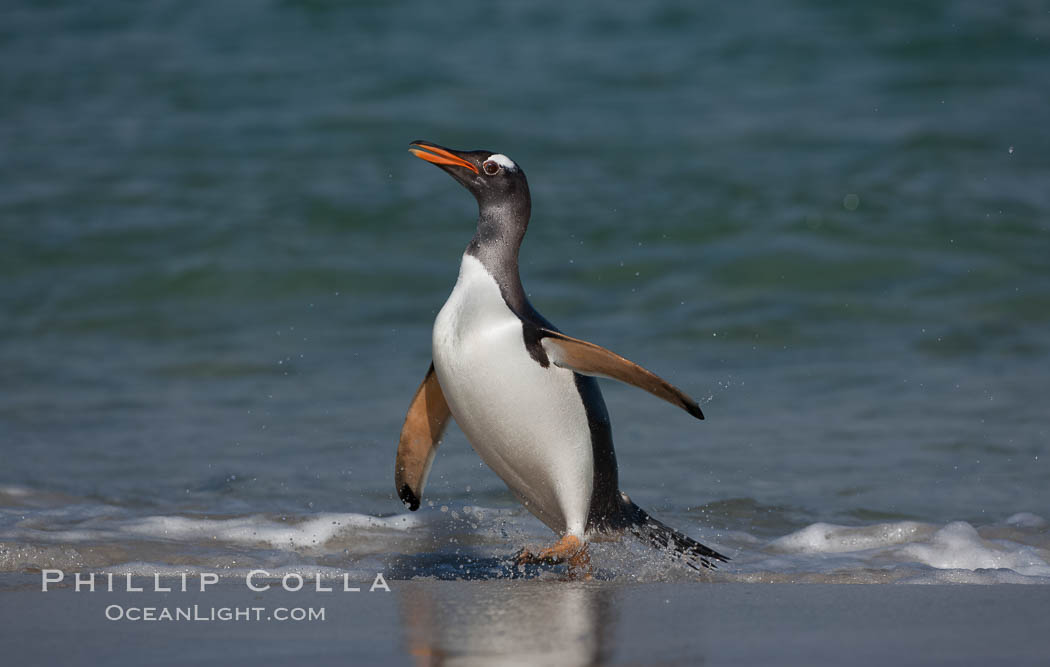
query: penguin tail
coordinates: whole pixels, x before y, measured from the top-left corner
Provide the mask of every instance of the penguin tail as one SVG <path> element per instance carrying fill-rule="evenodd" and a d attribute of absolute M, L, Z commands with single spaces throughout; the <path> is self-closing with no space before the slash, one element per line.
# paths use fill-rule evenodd
<path fill-rule="evenodd" d="M 666 553 L 694 570 L 715 569 L 717 566 L 715 561 L 728 562 L 729 558 L 667 526 L 631 502 L 630 513 L 631 523 L 626 526 L 626 530 L 642 541 Z"/>

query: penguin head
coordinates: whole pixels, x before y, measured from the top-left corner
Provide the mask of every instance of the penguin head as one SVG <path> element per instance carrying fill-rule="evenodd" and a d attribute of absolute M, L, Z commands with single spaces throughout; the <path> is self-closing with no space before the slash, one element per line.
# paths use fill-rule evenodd
<path fill-rule="evenodd" d="M 531 204 L 527 181 L 524 173 L 516 163 L 505 155 L 484 150 L 464 151 L 448 149 L 426 141 L 413 141 L 409 150 L 415 156 L 439 166 L 474 195 L 483 214 L 487 209 L 511 209 L 523 212 L 527 219 Z"/>

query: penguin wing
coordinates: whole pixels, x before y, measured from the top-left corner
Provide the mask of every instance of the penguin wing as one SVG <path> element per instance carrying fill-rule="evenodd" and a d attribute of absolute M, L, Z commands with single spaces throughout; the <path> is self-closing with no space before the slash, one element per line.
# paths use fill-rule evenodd
<path fill-rule="evenodd" d="M 432 362 L 410 405 L 401 433 L 395 464 L 395 485 L 400 498 L 413 512 L 419 508 L 421 496 L 441 437 L 451 415 Z"/>
<path fill-rule="evenodd" d="M 540 328 L 540 344 L 549 358 L 555 365 L 572 370 L 581 374 L 615 379 L 633 385 L 682 408 L 698 419 L 704 419 L 704 415 L 694 399 L 650 371 L 602 347 L 586 341 L 570 337 L 546 328 Z"/>

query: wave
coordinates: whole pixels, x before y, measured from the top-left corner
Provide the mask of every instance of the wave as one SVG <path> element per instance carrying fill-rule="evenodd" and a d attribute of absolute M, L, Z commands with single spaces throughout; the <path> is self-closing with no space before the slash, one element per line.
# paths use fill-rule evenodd
<path fill-rule="evenodd" d="M 390 579 L 433 578 L 438 579 L 559 578 L 565 573 L 557 566 L 520 570 L 513 565 L 513 554 L 523 545 L 541 545 L 554 537 L 521 509 L 497 509 L 469 506 L 387 516 L 352 513 L 263 514 L 153 513 L 143 510 L 6 486 L 0 492 L 0 573 L 34 572 L 46 568 L 165 576 L 206 571 L 236 578 L 259 566 L 276 573 L 296 572 L 335 579 L 349 572 L 385 572 Z M 977 526 L 959 520 L 941 525 L 916 521 L 897 521 L 851 526 L 817 522 L 773 539 L 760 538 L 744 530 L 695 536 L 734 559 L 706 577 L 712 581 L 762 583 L 1050 583 L 1050 525 L 1042 516 L 1019 512 L 999 522 Z M 695 581 L 696 574 L 630 538 L 591 545 L 596 578 L 638 581 Z"/>

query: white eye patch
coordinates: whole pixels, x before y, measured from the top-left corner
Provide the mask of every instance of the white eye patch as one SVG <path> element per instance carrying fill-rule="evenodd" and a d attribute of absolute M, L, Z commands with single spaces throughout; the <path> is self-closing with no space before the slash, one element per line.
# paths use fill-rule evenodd
<path fill-rule="evenodd" d="M 517 170 L 518 168 L 515 162 L 503 154 L 493 154 L 487 159 L 498 164 L 505 169 L 509 171 Z"/>

